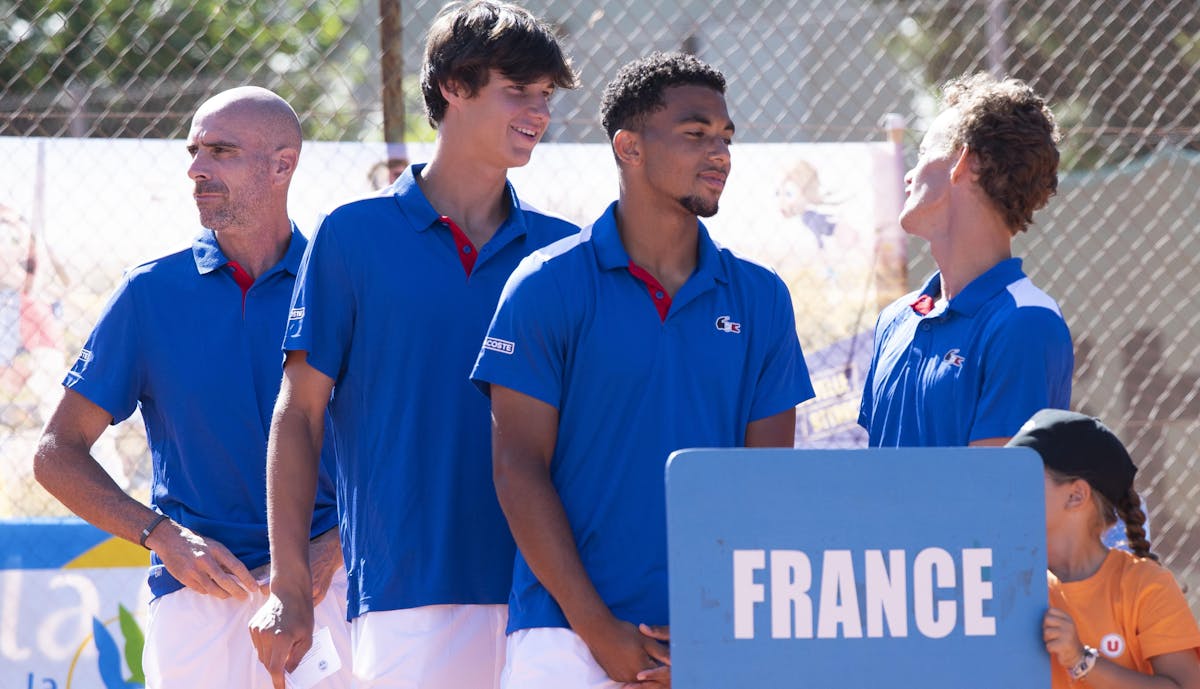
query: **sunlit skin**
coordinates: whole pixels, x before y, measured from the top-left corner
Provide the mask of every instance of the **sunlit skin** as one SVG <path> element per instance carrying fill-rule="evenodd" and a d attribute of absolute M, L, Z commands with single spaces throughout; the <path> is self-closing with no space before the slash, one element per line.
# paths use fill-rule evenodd
<path fill-rule="evenodd" d="M 253 130 L 242 125 L 239 115 L 226 110 L 197 114 L 189 133 L 187 150 L 192 160 L 187 172 L 194 184 L 193 194 L 203 226 L 218 232 L 240 225 L 250 224 L 261 211 L 261 201 L 268 193 L 267 172 L 269 164 L 269 154 L 259 137 L 253 135 Z"/>
<path fill-rule="evenodd" d="M 442 214 L 452 218 L 477 248 L 486 244 L 509 213 L 503 191 L 508 170 L 528 163 L 534 148 L 544 135 L 550 121 L 549 103 L 555 92 L 555 86 L 547 76 L 528 83 L 519 83 L 492 69 L 486 84 L 470 95 L 461 84 L 450 82 L 440 86 L 447 105 L 445 115 L 438 125 L 438 135 L 433 155 L 416 180 L 429 202 Z"/>
<path fill-rule="evenodd" d="M 703 217 L 715 215 L 731 166 L 730 148 L 735 130 L 723 94 L 704 86 L 684 85 L 669 88 L 664 93 L 665 107 L 648 116 L 639 134 L 646 149 L 644 173 L 648 185 L 675 200 L 686 214 Z"/>
<path fill-rule="evenodd" d="M 975 169 L 976 155 L 967 145 L 953 146 L 952 138 L 961 116 L 957 108 L 950 108 L 938 115 L 923 138 L 917 163 L 905 176 L 905 203 L 899 219 L 905 231 L 928 242 L 941 277 L 942 296 L 950 300 L 973 280 L 1001 261 L 1011 257 L 1012 231 L 980 185 Z M 1007 439 L 998 438 L 972 444 L 1003 444 Z"/>
<path fill-rule="evenodd" d="M 542 139 L 550 122 L 550 102 L 555 92 L 555 84 L 547 77 L 528 83 L 518 83 L 494 69 L 489 72 L 489 81 L 471 96 L 465 96 L 462 88 L 453 84 L 442 88 L 454 112 L 448 107 L 447 117 L 456 117 L 460 132 L 464 133 L 480 164 L 491 165 L 504 170 L 525 165 L 529 162 L 533 149 Z M 453 108 L 465 100 L 471 100 L 470 107 Z"/>
<path fill-rule="evenodd" d="M 213 231 L 224 254 L 254 277 L 268 269 L 281 258 L 289 243 L 292 229 L 287 210 L 288 189 L 302 148 L 300 125 L 289 105 L 268 91 L 254 87 L 239 87 L 215 96 L 200 107 L 193 118 L 187 142 L 187 151 L 192 160 L 187 172 L 194 185 L 193 193 L 202 225 Z"/>
<path fill-rule="evenodd" d="M 951 148 L 951 131 L 957 124 L 960 116 L 957 109 L 951 108 L 938 115 L 921 141 L 917 163 L 905 175 L 905 202 L 900 217 L 901 226 L 909 233 L 928 240 L 937 235 L 945 233 L 952 226 L 951 170 L 960 157 L 961 149 Z"/>
<path fill-rule="evenodd" d="M 663 91 L 664 107 L 648 115 L 637 130 L 618 130 L 613 136 L 613 148 L 621 169 L 621 193 L 616 212 L 618 231 L 631 260 L 654 276 L 671 296 L 684 284 L 695 268 L 697 247 L 696 218 L 715 215 L 731 166 L 730 148 L 735 130 L 722 93 L 706 86 L 687 85 L 667 88 Z"/>

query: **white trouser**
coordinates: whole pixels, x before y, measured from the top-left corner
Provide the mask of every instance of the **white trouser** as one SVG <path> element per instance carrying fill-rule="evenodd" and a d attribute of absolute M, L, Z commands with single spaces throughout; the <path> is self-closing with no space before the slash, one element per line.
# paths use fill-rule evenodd
<path fill-rule="evenodd" d="M 596 661 L 589 648 L 577 634 L 566 628 L 534 628 L 515 631 L 508 637 L 507 658 L 502 677 L 501 689 L 621 689 L 624 685 L 611 679 Z"/>
<path fill-rule="evenodd" d="M 505 656 L 506 605 L 433 605 L 409 609 L 369 612 L 355 619 L 351 626 L 355 689 L 498 689 Z"/>
<path fill-rule="evenodd" d="M 217 687 L 256 689 L 272 689 L 270 675 L 259 661 L 248 631 L 248 622 L 268 598 L 265 594 L 254 593 L 245 600 L 221 599 L 185 588 L 154 600 L 150 604 L 143 659 L 147 689 L 210 689 Z M 335 573 L 327 594 L 314 611 L 314 629 L 328 627 L 343 664 L 343 670 L 319 682 L 314 689 L 347 689 L 351 687 L 349 626 L 346 620 L 347 579 L 343 568 Z"/>

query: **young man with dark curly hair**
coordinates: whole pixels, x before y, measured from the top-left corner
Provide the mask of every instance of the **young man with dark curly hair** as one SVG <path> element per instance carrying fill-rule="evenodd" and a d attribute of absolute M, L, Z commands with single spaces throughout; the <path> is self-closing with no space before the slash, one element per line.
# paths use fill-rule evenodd
<path fill-rule="evenodd" d="M 713 243 L 699 217 L 715 215 L 731 164 L 730 147 L 734 129 L 724 100 L 725 80 L 717 70 L 688 55 L 659 53 L 624 66 L 605 90 L 601 110 L 620 176 L 620 196 L 595 223 L 578 235 L 529 256 L 509 279 L 472 377 L 492 398 L 495 487 L 518 546 L 510 610 L 505 686 L 511 689 L 598 689 L 640 681 L 651 687 L 669 684 L 667 568 L 664 466 L 670 452 L 685 447 L 793 446 L 796 405 L 813 395 L 786 286 L 772 270 L 740 258 Z"/>
<path fill-rule="evenodd" d="M 322 220 L 300 269 L 286 338 L 284 378 L 267 454 L 273 576 L 271 597 L 250 628 L 261 657 L 282 689 L 284 670 L 293 668 L 308 647 L 313 629 L 301 528 L 311 519 L 310 499 L 319 439 L 327 411 L 336 447 L 340 519 L 348 578 L 356 688 L 488 689 L 497 686 L 504 659 L 507 606 L 515 548 L 491 483 L 490 408 L 467 378 L 503 286 L 517 264 L 532 251 L 579 231 L 568 222 L 523 205 L 507 180 L 508 169 L 525 165 L 550 122 L 549 100 L 557 88 L 574 88 L 577 78 L 551 28 L 518 6 L 492 0 L 447 5 L 428 32 L 422 75 L 426 112 L 439 131 L 430 162 L 411 166 L 380 195 L 342 205 Z"/>
<path fill-rule="evenodd" d="M 870 446 L 940 446 L 1003 445 L 1035 411 L 1046 407 L 1065 408 L 1069 405 L 1074 358 L 1069 330 L 1055 301 L 1039 289 L 1023 273 L 1021 259 L 1012 257 L 1012 239 L 1032 222 L 1032 216 L 1057 190 L 1058 134 L 1053 114 L 1028 85 L 1016 79 L 998 80 L 984 73 L 951 81 L 944 87 L 944 108 L 924 135 L 917 163 L 905 176 L 906 200 L 899 220 L 905 231 L 927 241 L 939 270 L 918 290 L 887 306 L 877 321 L 873 359 L 865 383 L 858 422 L 868 430 Z"/>

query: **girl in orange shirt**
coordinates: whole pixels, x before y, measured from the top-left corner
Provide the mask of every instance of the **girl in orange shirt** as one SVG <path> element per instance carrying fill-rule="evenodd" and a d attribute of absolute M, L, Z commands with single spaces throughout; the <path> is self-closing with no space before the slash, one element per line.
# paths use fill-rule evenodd
<path fill-rule="evenodd" d="M 1008 444 L 1012 446 L 1028 446 L 1039 452 L 1045 465 L 1048 573 L 1050 605 L 1043 622 L 1043 641 L 1052 658 L 1052 688 L 1087 687 L 1095 689 L 1200 689 L 1200 630 L 1176 581 L 1151 552 L 1144 528 L 1145 517 L 1132 481 L 1137 470 L 1123 444 L 1099 420 L 1073 412 L 1045 409 L 1034 415 Z M 1100 535 L 1119 518 L 1124 521 L 1131 553 L 1103 546 Z"/>

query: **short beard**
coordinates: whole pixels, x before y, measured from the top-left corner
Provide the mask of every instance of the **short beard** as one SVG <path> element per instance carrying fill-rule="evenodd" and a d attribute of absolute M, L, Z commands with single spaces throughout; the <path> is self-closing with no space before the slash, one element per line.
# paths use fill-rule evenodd
<path fill-rule="evenodd" d="M 233 224 L 235 220 L 235 214 L 227 207 L 204 211 L 199 211 L 201 226 L 214 231 L 219 231 L 225 229 Z"/>
<path fill-rule="evenodd" d="M 719 205 L 716 200 L 709 205 L 699 197 L 694 195 L 689 195 L 679 199 L 679 204 L 692 214 L 697 216 L 706 218 L 714 216 L 718 211 Z"/>

